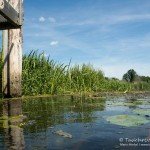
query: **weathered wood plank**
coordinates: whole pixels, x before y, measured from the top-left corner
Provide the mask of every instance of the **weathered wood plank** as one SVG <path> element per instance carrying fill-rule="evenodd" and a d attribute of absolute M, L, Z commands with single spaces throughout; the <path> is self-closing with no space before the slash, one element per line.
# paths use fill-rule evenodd
<path fill-rule="evenodd" d="M 8 47 L 6 51 L 5 49 L 4 56 L 4 76 L 4 83 L 3 87 L 4 91 L 3 91 L 5 96 L 10 97 L 20 97 L 22 94 L 21 84 L 22 78 L 22 46 L 23 38 L 22 33 L 22 29 L 21 27 L 18 29 L 9 29 L 8 32 Z M 20 1 L 22 4 L 22 0 L 9 0 L 10 4 L 18 11 L 19 11 Z M 6 84 L 5 82 L 6 79 Z"/>
<path fill-rule="evenodd" d="M 20 29 L 10 29 L 8 32 L 8 37 L 9 37 L 8 39 L 9 43 L 8 47 L 9 51 L 9 57 L 10 73 L 10 93 L 11 97 L 17 97 L 21 96 L 22 92 L 21 92 L 22 70 L 22 30 Z"/>
<path fill-rule="evenodd" d="M 0 13 L 3 17 L 7 19 L 10 24 L 12 24 L 12 26 L 17 27 L 18 27 L 22 25 L 22 22 L 20 18 L 22 18 L 21 15 L 23 15 L 19 13 L 19 10 L 18 12 L 5 0 L 0 0 Z M 1 22 L 0 25 L 1 27 Z M 20 8 L 20 5 L 19 6 Z"/>
<path fill-rule="evenodd" d="M 9 90 L 9 85 L 8 87 L 9 81 L 9 68 L 8 64 L 9 60 L 8 45 L 8 31 L 6 30 L 4 31 L 3 32 L 2 38 L 3 40 L 2 44 L 3 54 L 4 59 L 3 62 L 4 60 L 3 70 L 3 74 L 2 81 L 3 79 L 2 86 L 3 94 L 8 96 Z"/>
<path fill-rule="evenodd" d="M 14 26 L 11 24 L 7 22 L 2 22 L 4 23 L 0 23 L 0 30 L 14 29 L 17 29 L 18 27 L 19 26 Z"/>

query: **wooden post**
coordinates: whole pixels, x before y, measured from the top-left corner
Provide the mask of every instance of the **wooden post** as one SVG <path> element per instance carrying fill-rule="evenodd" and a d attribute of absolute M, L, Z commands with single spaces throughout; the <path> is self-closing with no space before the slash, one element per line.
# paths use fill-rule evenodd
<path fill-rule="evenodd" d="M 22 29 L 21 27 L 18 29 L 10 29 L 7 31 L 4 31 L 3 36 L 4 40 L 3 41 L 4 61 L 4 66 L 3 75 L 4 73 L 3 80 L 3 92 L 5 97 L 20 97 L 22 94 L 21 86 L 21 82 L 22 78 L 21 79 L 22 73 L 22 42 L 23 38 L 22 37 Z M 22 8 L 19 6 L 22 6 L 22 1 L 24 0 L 9 0 L 10 4 L 19 12 L 22 11 L 18 9 Z M 7 40 L 8 37 L 8 42 Z M 8 32 L 8 35 L 7 33 Z"/>
<path fill-rule="evenodd" d="M 8 64 L 9 59 L 8 56 L 9 58 L 8 53 L 8 30 L 4 30 L 2 34 L 2 41 L 3 39 L 2 43 L 2 47 L 4 60 L 3 72 L 2 79 L 3 94 L 8 96 L 8 89 L 9 91 L 8 86 L 9 79 L 9 75 L 8 71 L 9 73 L 8 67 L 9 69 Z"/>

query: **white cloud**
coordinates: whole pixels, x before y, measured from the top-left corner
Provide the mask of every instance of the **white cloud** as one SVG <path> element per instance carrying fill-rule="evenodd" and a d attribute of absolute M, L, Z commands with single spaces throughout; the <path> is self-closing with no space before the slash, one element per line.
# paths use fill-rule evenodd
<path fill-rule="evenodd" d="M 107 17 L 102 19 L 104 20 L 102 20 L 104 24 L 116 24 L 120 23 L 134 21 L 132 22 L 136 21 L 149 20 L 150 20 L 150 14 L 138 14 L 132 15 L 134 14 L 130 14 L 126 15 L 118 15 L 114 16 L 116 15 L 109 16 L 105 16 Z"/>
<path fill-rule="evenodd" d="M 47 19 L 51 22 L 49 23 L 56 23 L 56 19 L 52 17 L 50 17 Z"/>
<path fill-rule="evenodd" d="M 45 22 L 46 19 L 42 16 L 39 18 L 39 22 Z"/>
<path fill-rule="evenodd" d="M 40 17 L 39 18 L 39 22 L 43 22 L 48 21 L 51 23 L 56 23 L 56 19 L 52 17 L 46 18 L 42 16 Z"/>
<path fill-rule="evenodd" d="M 123 14 L 109 15 L 111 14 L 107 15 L 103 15 L 99 17 L 88 17 L 84 19 L 71 18 L 70 20 L 65 20 L 67 19 L 62 20 L 60 23 L 56 24 L 60 26 L 75 25 L 77 26 L 92 25 L 102 25 L 100 26 L 104 25 L 104 26 L 108 25 L 112 25 L 131 22 L 142 21 L 150 21 L 150 15 L 149 13 L 147 14 Z"/>
<path fill-rule="evenodd" d="M 53 41 L 49 44 L 52 46 L 58 45 L 58 41 Z"/>

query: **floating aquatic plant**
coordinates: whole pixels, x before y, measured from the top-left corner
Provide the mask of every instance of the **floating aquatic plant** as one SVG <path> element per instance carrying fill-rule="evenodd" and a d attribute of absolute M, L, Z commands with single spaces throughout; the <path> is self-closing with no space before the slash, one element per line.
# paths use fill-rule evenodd
<path fill-rule="evenodd" d="M 146 118 L 134 115 L 117 115 L 115 116 L 111 116 L 106 118 L 106 120 L 112 124 L 114 124 L 127 127 L 137 126 L 148 123 L 150 121 L 146 119 Z"/>
<path fill-rule="evenodd" d="M 140 105 L 143 103 L 139 101 L 131 102 L 127 102 L 119 101 L 121 102 L 114 101 L 116 102 L 110 102 L 106 105 L 115 106 L 113 107 L 118 106 L 129 106 L 127 107 Z"/>
<path fill-rule="evenodd" d="M 138 109 L 140 108 L 133 110 L 133 114 L 134 113 L 142 115 L 150 116 L 150 109 Z"/>
<path fill-rule="evenodd" d="M 6 120 L 0 120 L 0 128 L 8 128 L 8 121 Z"/>

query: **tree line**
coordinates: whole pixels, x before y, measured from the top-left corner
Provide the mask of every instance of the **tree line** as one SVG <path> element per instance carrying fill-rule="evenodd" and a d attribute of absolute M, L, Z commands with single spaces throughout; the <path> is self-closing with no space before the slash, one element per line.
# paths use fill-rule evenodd
<path fill-rule="evenodd" d="M 150 83 L 150 77 L 148 76 L 142 76 L 138 75 L 136 71 L 133 69 L 131 69 L 127 71 L 128 72 L 124 74 L 123 77 L 123 81 L 130 82 L 130 83 L 139 82 L 145 82 Z"/>

